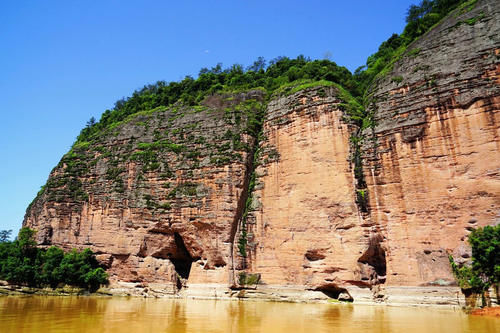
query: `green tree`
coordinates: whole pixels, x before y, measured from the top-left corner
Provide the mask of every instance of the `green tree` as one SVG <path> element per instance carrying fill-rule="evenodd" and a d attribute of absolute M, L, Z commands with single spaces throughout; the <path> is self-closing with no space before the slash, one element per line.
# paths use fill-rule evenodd
<path fill-rule="evenodd" d="M 40 279 L 43 284 L 48 285 L 54 288 L 58 285 L 62 280 L 58 278 L 56 271 L 64 257 L 64 253 L 59 247 L 52 246 L 45 251 L 42 256 L 43 262 L 41 269 Z"/>
<path fill-rule="evenodd" d="M 495 226 L 487 226 L 473 230 L 469 236 L 469 242 L 472 248 L 472 259 L 473 261 L 472 268 L 476 274 L 486 280 L 491 284 L 500 282 L 500 225 Z"/>
<path fill-rule="evenodd" d="M 36 247 L 36 243 L 34 239 L 35 231 L 28 228 L 22 228 L 19 233 L 18 237 L 12 242 L 0 242 L 0 279 L 4 279 L 11 283 L 32 286 L 48 286 L 55 287 L 61 283 L 86 288 L 91 290 L 95 290 L 102 284 L 106 284 L 108 277 L 105 271 L 99 265 L 93 253 L 89 248 L 82 251 L 73 250 L 65 254 L 62 249 L 53 246 L 45 250 Z"/>
<path fill-rule="evenodd" d="M 8 242 L 10 238 L 12 231 L 13 230 L 0 230 L 0 243 Z"/>
<path fill-rule="evenodd" d="M 25 227 L 20 230 L 16 241 L 17 241 L 18 245 L 21 250 L 23 255 L 27 256 L 31 254 L 32 255 L 36 248 L 36 242 L 34 238 L 36 232 L 29 228 Z"/>
<path fill-rule="evenodd" d="M 89 120 L 86 125 L 87 128 L 93 127 L 96 123 L 96 121 L 95 117 L 92 116 Z"/>
<path fill-rule="evenodd" d="M 99 266 L 97 261 L 93 253 L 90 249 L 86 249 L 80 252 L 75 249 L 65 254 L 58 267 L 53 270 L 52 275 L 54 281 L 62 281 L 67 284 L 88 288 L 90 286 L 95 287 L 96 283 L 102 284 L 107 282 L 107 275 L 102 274 L 101 270 L 94 272 Z"/>
<path fill-rule="evenodd" d="M 94 269 L 87 272 L 84 277 L 84 281 L 88 289 L 92 291 L 96 291 L 99 287 L 100 285 L 108 283 L 108 275 L 104 270 L 104 269 L 99 267 L 99 268 Z"/>
<path fill-rule="evenodd" d="M 483 305 L 485 305 L 484 292 L 491 286 L 500 284 L 500 225 L 495 226 L 487 226 L 483 228 L 479 228 L 472 231 L 468 240 L 472 248 L 472 263 L 469 267 L 468 265 L 458 266 L 450 254 L 449 258 L 452 270 L 460 288 L 467 294 L 472 293 L 481 294 L 483 297 Z"/>
<path fill-rule="evenodd" d="M 38 251 L 34 238 L 35 232 L 28 228 L 22 228 L 19 232 L 18 236 L 15 241 L 9 244 L 6 248 L 4 253 L 5 257 L 2 260 L 2 278 L 12 283 L 34 285 L 36 284 L 37 271 L 35 263 L 37 258 Z"/>

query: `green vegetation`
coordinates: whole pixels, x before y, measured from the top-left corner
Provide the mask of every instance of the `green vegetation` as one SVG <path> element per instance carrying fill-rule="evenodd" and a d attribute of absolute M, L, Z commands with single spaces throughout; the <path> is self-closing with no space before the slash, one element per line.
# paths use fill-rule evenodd
<path fill-rule="evenodd" d="M 456 9 L 462 13 L 473 8 L 477 0 L 422 0 L 419 5 L 412 5 L 408 10 L 406 19 L 407 25 L 401 35 L 394 34 L 386 41 L 381 44 L 377 52 L 368 58 L 365 66 L 358 67 L 353 76 L 356 83 L 356 90 L 350 90 L 351 94 L 355 96 L 361 107 L 355 108 L 360 111 L 348 113 L 351 119 L 360 129 L 351 136 L 351 161 L 354 166 L 354 174 L 357 182 L 355 200 L 361 212 L 368 212 L 368 193 L 363 171 L 363 156 L 361 147 L 368 138 L 365 129 L 372 128 L 372 134 L 375 126 L 374 117 L 375 111 L 375 102 L 370 94 L 370 88 L 376 78 L 389 74 L 393 68 L 393 64 L 405 54 L 412 58 L 417 57 L 422 50 L 415 47 L 406 52 L 413 42 L 430 30 L 439 22 L 451 12 Z M 394 76 L 390 80 L 398 85 L 405 79 L 401 76 Z M 424 66 L 414 67 L 414 72 L 428 69 Z M 434 77 L 427 84 L 433 88 L 436 84 Z"/>
<path fill-rule="evenodd" d="M 247 243 L 248 239 L 247 224 L 248 215 L 251 209 L 253 201 L 253 193 L 255 188 L 256 182 L 256 175 L 255 170 L 258 164 L 257 163 L 260 153 L 259 149 L 255 149 L 253 157 L 252 172 L 251 172 L 248 186 L 246 196 L 247 194 L 244 210 L 241 218 L 240 227 L 240 233 L 238 241 L 238 250 L 240 254 L 243 258 L 247 258 Z M 260 138 L 261 134 L 257 137 Z M 258 141 L 257 144 L 258 147 Z"/>
<path fill-rule="evenodd" d="M 260 280 L 260 274 L 253 274 L 244 272 L 240 272 L 238 281 L 239 285 L 243 286 L 247 285 L 255 285 L 259 284 Z"/>
<path fill-rule="evenodd" d="M 262 129 L 265 112 L 263 103 L 246 102 L 245 112 L 248 118 L 248 123 L 246 133 L 254 137 L 255 141 L 254 145 L 252 149 L 247 149 L 252 156 L 252 162 L 246 195 L 246 200 L 242 215 L 239 222 L 240 226 L 238 242 L 238 252 L 243 258 L 247 258 L 247 245 L 248 241 L 247 220 L 252 207 L 253 195 L 256 183 L 256 175 L 255 170 L 259 164 L 259 159 L 260 155 L 259 144 L 261 141 L 263 136 Z M 275 151 L 270 152 L 270 156 L 275 159 L 279 159 L 279 152 Z"/>
<path fill-rule="evenodd" d="M 356 180 L 356 192 L 355 201 L 360 211 L 364 213 L 368 213 L 368 193 L 367 186 L 364 175 L 363 166 L 362 143 L 364 139 L 365 139 L 361 130 L 357 130 L 359 131 L 351 135 L 350 141 L 351 149 L 351 162 L 354 166 L 354 176 Z"/>
<path fill-rule="evenodd" d="M 483 228 L 479 228 L 472 231 L 468 240 L 472 248 L 472 263 L 470 266 L 464 265 L 460 267 L 454 261 L 453 256 L 449 256 L 451 267 L 458 284 L 465 294 L 481 294 L 483 297 L 483 306 L 485 305 L 484 298 L 484 293 L 491 286 L 498 286 L 500 282 L 500 225 L 495 226 L 487 226 Z"/>
<path fill-rule="evenodd" d="M 197 79 L 188 76 L 180 82 L 169 82 L 159 81 L 154 84 L 148 85 L 133 93 L 130 97 L 117 101 L 113 110 L 106 110 L 97 123 L 94 118 L 90 120 L 77 138 L 77 144 L 94 140 L 104 131 L 114 128 L 123 121 L 136 114 L 151 114 L 149 110 L 176 105 L 185 105 L 199 108 L 205 97 L 218 93 L 247 91 L 255 88 L 259 88 L 271 93 L 290 83 L 298 81 L 311 82 L 324 80 L 324 83 L 333 82 L 340 84 L 350 91 L 357 91 L 356 84 L 351 74 L 347 68 L 338 66 L 333 62 L 326 60 L 311 60 L 303 56 L 299 56 L 295 59 L 290 59 L 286 57 L 280 57 L 270 61 L 268 66 L 263 58 L 257 59 L 252 66 L 245 69 L 240 65 L 236 64 L 224 70 L 220 64 L 210 69 L 202 68 Z"/>
<path fill-rule="evenodd" d="M 387 40 L 381 44 L 377 52 L 369 57 L 365 65 L 358 68 L 354 74 L 354 78 L 358 86 L 357 88 L 359 92 L 366 92 L 373 81 L 379 75 L 384 75 L 390 72 L 392 66 L 405 52 L 412 42 L 430 30 L 453 10 L 457 9 L 457 14 L 462 14 L 474 8 L 477 0 L 422 0 L 419 5 L 412 5 L 408 10 L 406 18 L 407 25 L 401 35 L 394 34 Z M 415 58 L 420 53 L 420 49 L 416 48 L 409 51 L 408 55 Z M 465 22 L 469 24 L 474 24 L 476 20 Z"/>
<path fill-rule="evenodd" d="M 391 81 L 392 79 L 393 82 L 400 83 L 403 81 L 403 77 L 401 76 L 395 76 L 396 77 L 392 77 Z"/>
<path fill-rule="evenodd" d="M 482 20 L 485 16 L 485 15 L 482 11 L 478 16 L 467 19 L 458 23 L 457 25 L 459 25 L 463 23 L 467 24 L 471 26 L 475 25 L 478 21 Z"/>
<path fill-rule="evenodd" d="M 103 268 L 99 267 L 97 260 L 91 250 L 87 249 L 80 251 L 75 250 L 65 253 L 60 248 L 53 246 L 47 249 L 37 248 L 34 239 L 35 231 L 28 228 L 22 228 L 19 233 L 18 237 L 13 242 L 7 241 L 3 237 L 0 243 L 0 278 L 14 284 L 25 285 L 32 287 L 44 287 L 49 286 L 54 288 L 61 284 L 76 286 L 85 288 L 91 291 L 97 290 L 101 284 L 108 284 L 108 277 Z"/>
<path fill-rule="evenodd" d="M 12 230 L 0 230 L 0 243 L 4 243 L 8 241 L 9 241 L 10 237 L 12 233 Z"/>
<path fill-rule="evenodd" d="M 273 93 L 276 94 L 288 96 L 305 89 L 318 87 L 325 86 L 333 86 L 334 84 L 333 82 L 325 80 L 316 81 L 308 79 L 303 79 L 295 81 L 282 85 Z"/>
<path fill-rule="evenodd" d="M 168 195 L 168 198 L 172 199 L 177 197 L 178 195 L 183 196 L 196 196 L 198 184 L 191 182 L 185 182 L 178 185 L 174 188 L 172 189 Z"/>

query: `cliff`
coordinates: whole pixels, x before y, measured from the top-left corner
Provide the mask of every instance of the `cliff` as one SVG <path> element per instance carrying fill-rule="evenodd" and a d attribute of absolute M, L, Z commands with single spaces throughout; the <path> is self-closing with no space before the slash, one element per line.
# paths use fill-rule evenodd
<path fill-rule="evenodd" d="M 178 104 L 137 113 L 107 127 L 90 141 L 78 141 L 52 172 L 47 183 L 28 210 L 23 224 L 37 230 L 38 243 L 45 246 L 52 244 L 68 248 L 89 246 L 108 269 L 114 292 L 154 295 L 163 294 L 221 297 L 257 297 L 275 299 L 323 299 L 332 298 L 362 302 L 457 304 L 461 302 L 448 262 L 448 253 L 463 261 L 471 258 L 466 236 L 471 228 L 500 223 L 500 127 L 500 4 L 494 0 L 482 0 L 467 10 L 456 10 L 413 44 L 376 78 L 367 94 L 367 127 L 356 120 L 352 97 L 338 84 L 322 82 L 278 90 L 269 95 L 260 89 L 248 89 L 239 93 L 211 93 L 199 106 L 189 107 Z"/>
<path fill-rule="evenodd" d="M 253 204 L 248 226 L 250 248 L 248 259 L 250 270 L 261 274 L 262 281 L 272 285 L 285 285 L 321 291 L 336 298 L 349 285 L 375 285 L 385 280 L 385 261 L 384 254 L 377 245 L 378 234 L 371 224 L 365 223 L 354 200 L 355 187 L 351 163 L 349 139 L 354 128 L 346 122 L 345 115 L 339 108 L 342 101 L 337 98 L 338 92 L 334 87 L 298 92 L 290 96 L 276 98 L 269 103 L 263 130 L 265 140 L 261 141 L 262 161 L 256 170 L 256 188 L 253 195 Z"/>
<path fill-rule="evenodd" d="M 478 1 L 474 9 L 461 15 L 453 13 L 444 21 L 410 46 L 404 56 L 394 64 L 392 71 L 377 80 L 373 90 L 375 127 L 366 133 L 377 145 L 365 145 L 365 177 L 368 187 L 370 213 L 369 220 L 380 227 L 387 259 L 387 287 L 396 286 L 449 285 L 454 282 L 448 263 L 449 252 L 459 261 L 468 260 L 471 255 L 466 236 L 473 227 L 500 224 L 500 165 L 499 161 L 500 79 L 500 43 L 499 4 L 494 1 Z"/>
<path fill-rule="evenodd" d="M 162 108 L 131 116 L 102 134 L 91 142 L 77 143 L 52 172 L 46 185 L 30 208 L 24 224 L 37 230 L 38 242 L 43 245 L 53 244 L 65 248 L 90 247 L 108 268 L 111 280 L 165 283 L 179 289 L 186 280 L 205 283 L 228 281 L 232 255 L 232 246 L 237 224 L 242 211 L 241 202 L 246 185 L 248 169 L 252 162 L 253 139 L 248 114 L 256 114 L 261 107 L 262 92 L 256 90 L 235 95 L 217 96 L 206 100 L 205 105 L 195 108 L 180 107 Z"/>

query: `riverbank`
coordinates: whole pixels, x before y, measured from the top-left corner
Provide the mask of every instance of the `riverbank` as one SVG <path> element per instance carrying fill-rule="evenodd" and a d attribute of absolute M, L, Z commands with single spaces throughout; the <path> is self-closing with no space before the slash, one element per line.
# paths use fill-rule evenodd
<path fill-rule="evenodd" d="M 0 296 L 25 296 L 29 295 L 52 296 L 113 296 L 113 293 L 108 293 L 105 289 L 92 292 L 83 288 L 75 287 L 66 285 L 62 287 L 56 288 L 38 288 L 5 284 L 3 282 L 0 286 Z"/>
<path fill-rule="evenodd" d="M 311 290 L 299 285 L 256 285 L 249 288 L 233 289 L 221 284 L 189 284 L 178 291 L 174 286 L 166 284 L 121 282 L 113 282 L 105 291 L 114 295 L 131 296 L 158 297 L 229 300 L 234 299 L 273 301 L 299 303 L 351 302 L 355 304 L 424 307 L 433 306 L 459 309 L 480 306 L 480 297 L 475 298 L 476 302 L 472 305 L 470 298 L 466 299 L 459 287 L 453 286 L 388 286 L 374 290 L 352 286 L 347 288 L 341 293 L 330 291 Z M 492 306 L 499 305 L 495 293 L 490 292 L 489 296 Z"/>
<path fill-rule="evenodd" d="M 328 292 L 306 289 L 302 286 L 285 286 L 259 285 L 246 289 L 232 289 L 220 284 L 191 284 L 178 290 L 172 284 L 148 283 L 140 283 L 116 281 L 107 286 L 103 287 L 92 293 L 82 288 L 67 286 L 54 289 L 50 288 L 37 288 L 9 285 L 5 283 L 0 284 L 0 295 L 37 295 L 60 296 L 106 296 L 156 298 L 227 300 L 263 301 L 298 303 L 349 303 L 363 305 L 386 305 L 400 307 L 435 307 L 455 309 L 471 308 L 470 304 L 458 287 L 442 286 L 422 286 L 418 287 L 396 286 L 389 286 L 379 290 L 376 298 L 372 291 L 366 288 L 348 288 L 348 295 L 352 299 L 339 299 L 339 295 L 333 295 Z M 490 299 L 494 309 L 500 309 L 495 293 L 490 293 Z"/>
<path fill-rule="evenodd" d="M 470 312 L 471 315 L 478 316 L 482 316 L 495 317 L 500 319 L 500 306 L 495 306 L 497 307 L 488 307 L 480 309 L 476 309 Z"/>

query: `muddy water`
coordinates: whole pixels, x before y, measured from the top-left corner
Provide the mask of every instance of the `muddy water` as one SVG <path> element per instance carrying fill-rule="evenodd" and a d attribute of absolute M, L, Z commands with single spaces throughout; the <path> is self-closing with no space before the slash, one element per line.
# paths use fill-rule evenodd
<path fill-rule="evenodd" d="M 163 299 L 76 297 L 10 297 L 0 297 L 0 332 L 142 332 L 306 332 L 310 333 L 317 332 L 421 332 L 425 333 L 440 332 L 500 332 L 500 319 L 469 316 L 458 310 L 431 308 L 401 308 L 397 307 L 323 304 L 301 304 L 245 301 L 177 300 Z"/>

